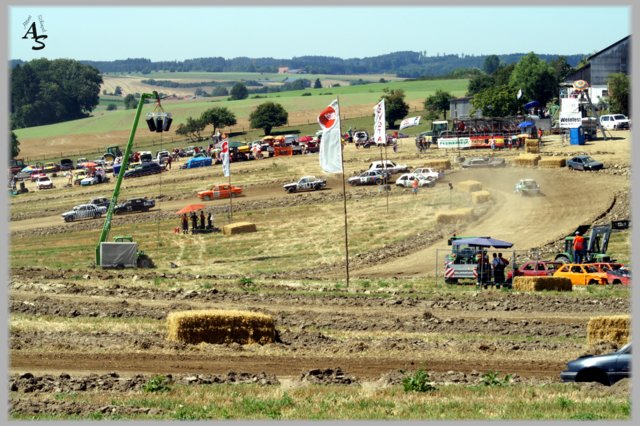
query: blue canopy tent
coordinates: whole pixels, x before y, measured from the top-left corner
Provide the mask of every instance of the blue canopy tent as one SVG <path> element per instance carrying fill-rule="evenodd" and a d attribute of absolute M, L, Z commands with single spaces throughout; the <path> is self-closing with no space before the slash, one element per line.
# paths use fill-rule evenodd
<path fill-rule="evenodd" d="M 533 126 L 536 123 L 529 121 L 525 121 L 518 124 L 519 129 L 520 128 L 524 128 Z"/>
<path fill-rule="evenodd" d="M 540 105 L 538 101 L 534 100 L 535 101 L 531 101 L 524 105 L 524 108 L 528 110 L 529 109 L 537 107 Z"/>
<path fill-rule="evenodd" d="M 477 247 L 484 247 L 505 248 L 509 248 L 513 246 L 513 243 L 508 242 L 492 238 L 476 237 L 478 238 L 464 238 L 455 240 L 451 243 L 454 245 L 465 245 Z"/>

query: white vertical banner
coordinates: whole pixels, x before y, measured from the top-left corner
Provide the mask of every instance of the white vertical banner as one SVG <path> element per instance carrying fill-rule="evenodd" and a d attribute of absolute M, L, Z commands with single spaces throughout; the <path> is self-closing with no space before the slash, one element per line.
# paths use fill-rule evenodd
<path fill-rule="evenodd" d="M 320 113 L 317 120 L 320 125 L 323 132 L 319 149 L 319 153 L 320 165 L 323 170 L 328 173 L 339 173 L 343 172 L 342 165 L 342 150 L 341 141 L 340 116 L 338 100 L 336 99 L 326 108 Z"/>
<path fill-rule="evenodd" d="M 385 115 L 385 103 L 383 98 L 374 108 L 374 140 L 377 145 L 386 145 L 386 138 Z"/>
<path fill-rule="evenodd" d="M 229 177 L 230 175 L 230 162 L 229 143 L 228 139 L 226 139 L 222 141 L 220 156 L 221 155 L 224 177 Z"/>

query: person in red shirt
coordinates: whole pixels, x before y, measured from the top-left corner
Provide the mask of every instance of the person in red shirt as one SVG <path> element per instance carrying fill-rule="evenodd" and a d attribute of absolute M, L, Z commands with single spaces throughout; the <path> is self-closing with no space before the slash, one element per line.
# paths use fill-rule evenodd
<path fill-rule="evenodd" d="M 574 256 L 574 263 L 582 263 L 584 260 L 584 254 L 585 256 L 584 249 L 585 251 L 584 243 L 584 239 L 579 232 L 576 232 L 573 242 Z"/>

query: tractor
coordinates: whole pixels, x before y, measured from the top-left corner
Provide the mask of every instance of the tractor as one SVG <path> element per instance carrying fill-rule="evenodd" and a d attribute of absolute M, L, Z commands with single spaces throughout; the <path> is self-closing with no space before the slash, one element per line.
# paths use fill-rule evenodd
<path fill-rule="evenodd" d="M 591 227 L 591 231 L 585 235 L 591 225 L 580 225 L 574 232 L 565 238 L 564 243 L 564 252 L 555 256 L 555 261 L 566 263 L 573 263 L 574 259 L 573 252 L 573 242 L 576 232 L 583 236 L 586 244 L 586 253 L 584 263 L 605 262 L 615 262 L 606 252 L 608 247 L 609 238 L 611 234 L 611 225 L 603 225 Z"/>
<path fill-rule="evenodd" d="M 105 148 L 105 152 L 103 155 L 104 160 L 108 162 L 112 162 L 114 161 L 116 157 L 122 157 L 123 153 L 122 152 L 118 146 L 111 146 Z"/>

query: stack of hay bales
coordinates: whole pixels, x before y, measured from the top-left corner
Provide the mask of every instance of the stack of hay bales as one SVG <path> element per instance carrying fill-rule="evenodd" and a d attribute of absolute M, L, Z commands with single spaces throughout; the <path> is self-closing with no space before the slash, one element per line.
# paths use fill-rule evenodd
<path fill-rule="evenodd" d="M 470 180 L 466 180 L 468 181 L 462 181 L 457 184 L 457 188 L 465 192 L 469 192 L 469 193 L 478 191 L 482 190 L 482 183 L 478 181 Z"/>
<path fill-rule="evenodd" d="M 545 168 L 553 168 L 564 167 L 566 164 L 566 159 L 562 157 L 542 157 L 538 162 L 538 167 Z"/>
<path fill-rule="evenodd" d="M 473 218 L 473 208 L 462 208 L 460 209 L 441 212 L 436 213 L 435 218 L 437 224 L 452 224 L 466 221 Z"/>
<path fill-rule="evenodd" d="M 490 192 L 485 190 L 481 190 L 483 191 L 475 191 L 471 193 L 472 201 L 475 205 L 476 204 L 484 203 L 490 200 Z"/>
<path fill-rule="evenodd" d="M 572 291 L 572 284 L 570 279 L 563 277 L 540 276 L 532 277 L 528 277 L 515 277 L 513 280 L 513 289 L 520 291 Z"/>
<path fill-rule="evenodd" d="M 433 168 L 431 169 L 438 170 L 450 170 L 451 168 L 451 161 L 448 159 L 432 159 L 434 160 L 429 160 L 425 162 L 424 167 Z"/>
<path fill-rule="evenodd" d="M 243 222 L 232 223 L 234 224 L 223 225 L 223 235 L 233 235 L 243 233 L 256 232 L 257 230 L 255 223 Z"/>
<path fill-rule="evenodd" d="M 242 344 L 256 343 L 263 344 L 275 342 L 275 326 L 272 317 L 265 314 L 242 311 L 208 310 L 197 310 L 195 311 L 184 311 L 172 312 L 167 316 L 168 332 L 168 340 L 192 344 L 197 344 L 203 342 L 215 344 L 232 343 Z"/>
<path fill-rule="evenodd" d="M 619 315 L 617 316 L 602 316 L 590 318 L 587 327 L 587 337 L 588 345 L 591 346 L 601 341 L 606 341 L 621 346 L 628 343 L 630 335 L 630 315 Z"/>
<path fill-rule="evenodd" d="M 525 153 L 538 153 L 540 152 L 539 145 L 540 147 L 539 141 L 538 139 L 526 139 L 525 142 Z"/>
<path fill-rule="evenodd" d="M 520 166 L 527 166 L 532 167 L 537 165 L 539 160 L 541 159 L 541 156 L 536 154 L 521 154 L 516 158 L 514 160 L 515 165 Z"/>

